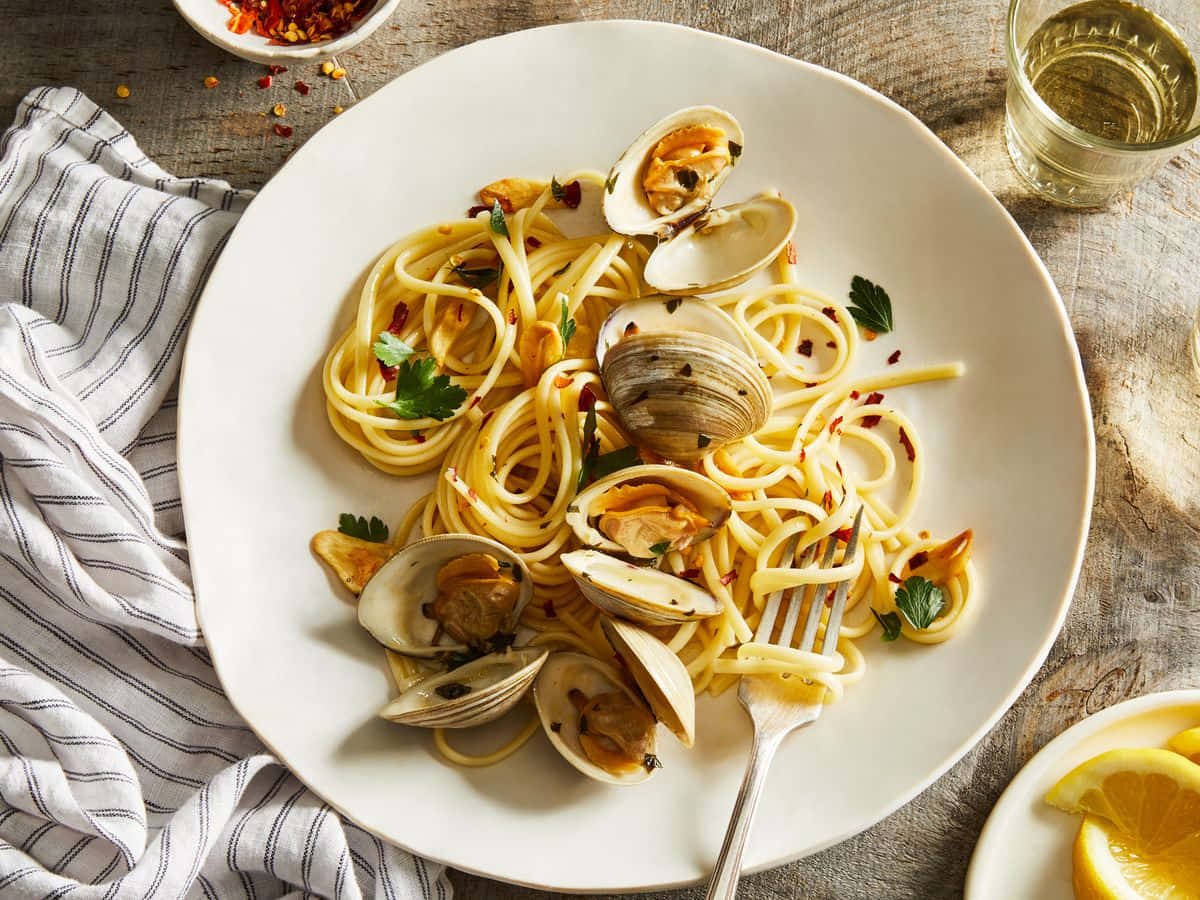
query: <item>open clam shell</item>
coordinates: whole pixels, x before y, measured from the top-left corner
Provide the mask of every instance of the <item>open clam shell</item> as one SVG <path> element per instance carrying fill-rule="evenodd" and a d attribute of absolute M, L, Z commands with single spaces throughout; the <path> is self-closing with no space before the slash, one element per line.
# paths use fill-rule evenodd
<path fill-rule="evenodd" d="M 615 773 L 599 766 L 589 758 L 580 742 L 580 714 L 568 695 L 574 687 L 588 696 L 612 692 L 624 693 L 635 706 L 645 708 L 644 702 L 624 681 L 618 672 L 608 665 L 584 654 L 559 652 L 551 655 L 542 667 L 533 685 L 533 698 L 544 730 L 552 745 L 575 768 L 589 777 L 609 784 L 626 785 L 641 783 L 654 773 L 654 765 L 645 765 L 625 772 Z M 654 754 L 654 733 L 646 752 Z"/>
<path fill-rule="evenodd" d="M 595 550 L 575 550 L 561 555 L 561 560 L 587 599 L 611 615 L 647 625 L 671 625 L 718 615 L 723 609 L 722 603 L 706 591 L 686 580 L 656 569 L 637 566 Z"/>
<path fill-rule="evenodd" d="M 605 219 L 615 232 L 631 235 L 669 236 L 682 224 L 708 207 L 712 198 L 732 172 L 744 142 L 741 126 L 730 113 L 713 106 L 695 106 L 676 111 L 650 126 L 629 145 L 610 170 L 602 203 Z M 667 158 L 675 157 L 663 170 L 665 177 L 660 186 L 665 191 L 648 193 L 646 185 L 655 157 L 665 150 Z M 672 137 L 698 133 L 709 132 L 701 141 L 708 147 L 686 146 L 667 149 Z M 664 200 L 676 208 L 670 209 L 661 206 Z"/>
<path fill-rule="evenodd" d="M 755 354 L 749 341 L 731 316 L 715 305 L 691 298 L 654 294 L 624 303 L 613 309 L 597 332 L 596 361 L 602 366 L 610 348 L 626 338 L 637 334 L 654 333 L 676 334 L 680 332 L 689 332 L 708 335 L 729 344 L 751 359 Z"/>
<path fill-rule="evenodd" d="M 489 654 L 450 671 L 424 679 L 398 696 L 380 711 L 380 717 L 402 724 L 432 728 L 463 728 L 483 724 L 498 718 L 514 706 L 530 688 L 549 654 L 548 650 L 540 648 L 517 650 Z"/>
<path fill-rule="evenodd" d="M 464 534 L 446 534 L 433 536 L 413 543 L 400 550 L 371 577 L 361 592 L 358 608 L 359 623 L 382 645 L 405 655 L 426 658 L 468 650 L 466 646 L 442 634 L 438 641 L 439 623 L 425 615 L 422 607 L 435 599 L 438 592 L 436 575 L 445 564 L 462 556 L 479 553 L 489 555 L 510 572 L 519 585 L 518 597 L 511 612 L 497 633 L 513 633 L 522 612 L 533 596 L 533 582 L 525 564 L 512 550 L 488 538 Z"/>
<path fill-rule="evenodd" d="M 584 546 L 637 559 L 651 560 L 658 555 L 648 545 L 649 538 L 639 533 L 637 542 L 620 543 L 602 531 L 599 524 L 604 514 L 609 511 L 622 490 L 648 485 L 662 485 L 690 505 L 690 511 L 707 522 L 675 549 L 682 549 L 707 539 L 723 525 L 732 511 L 732 499 L 723 488 L 702 474 L 678 467 L 662 465 L 640 465 L 621 470 L 597 481 L 578 494 L 567 509 L 566 522 Z"/>
<path fill-rule="evenodd" d="M 663 242 L 652 252 L 645 266 L 643 276 L 648 285 L 664 293 L 684 295 L 725 290 L 740 285 L 779 257 L 795 228 L 798 214 L 792 204 L 775 193 L 765 193 L 748 201 L 718 208 L 709 208 L 671 239 Z"/>
<path fill-rule="evenodd" d="M 676 653 L 659 639 L 635 625 L 602 616 L 600 623 L 608 641 L 624 662 L 656 717 L 688 748 L 693 747 L 695 734 L 695 693 L 686 668 Z"/>

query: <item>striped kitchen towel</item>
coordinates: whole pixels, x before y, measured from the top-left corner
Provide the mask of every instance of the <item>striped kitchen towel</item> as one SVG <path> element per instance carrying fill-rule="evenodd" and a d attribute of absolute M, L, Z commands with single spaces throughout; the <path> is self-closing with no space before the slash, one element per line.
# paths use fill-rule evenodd
<path fill-rule="evenodd" d="M 75 89 L 43 88 L 29 93 L 0 143 L 0 897 L 156 898 L 308 896 L 358 898 L 449 898 L 443 870 L 389 846 L 340 817 L 269 756 L 224 698 L 207 655 L 194 611 L 175 469 L 175 382 L 190 314 L 209 271 L 250 195 L 210 178 L 174 178 L 145 157 L 118 123 Z"/>

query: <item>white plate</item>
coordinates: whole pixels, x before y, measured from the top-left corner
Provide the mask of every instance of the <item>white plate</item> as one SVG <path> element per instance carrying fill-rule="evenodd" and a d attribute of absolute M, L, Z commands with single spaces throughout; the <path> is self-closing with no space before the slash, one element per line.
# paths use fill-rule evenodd
<path fill-rule="evenodd" d="M 382 513 L 396 523 L 425 483 L 384 477 L 339 442 L 326 422 L 317 373 L 328 346 L 351 319 L 358 282 L 379 252 L 408 229 L 465 212 L 477 187 L 504 175 L 560 175 L 579 167 L 605 168 L 643 127 L 682 105 L 713 102 L 736 113 L 747 132 L 746 152 L 721 195 L 728 202 L 773 184 L 801 211 L 797 240 L 806 283 L 828 294 L 845 296 L 852 274 L 863 274 L 885 286 L 895 303 L 898 332 L 871 345 L 873 369 L 896 347 L 907 365 L 961 359 L 970 369 L 964 379 L 895 392 L 926 438 L 930 473 L 917 519 L 938 534 L 974 526 L 982 584 L 976 617 L 964 635 L 936 648 L 866 641 L 870 672 L 817 726 L 789 740 L 776 761 L 745 860 L 752 870 L 770 867 L 828 846 L 870 826 L 919 792 L 965 753 L 1005 710 L 1037 670 L 1062 622 L 1079 568 L 1093 493 L 1093 442 L 1086 391 L 1069 324 L 1052 282 L 1014 222 L 966 168 L 914 116 L 848 78 L 746 44 L 664 24 L 612 22 L 558 26 L 499 37 L 447 54 L 401 77 L 333 122 L 300 149 L 250 206 L 215 268 L 193 324 L 181 390 L 180 469 L 200 612 L 217 670 L 235 706 L 269 746 L 322 797 L 385 839 L 457 867 L 524 884 L 574 891 L 619 891 L 680 885 L 702 879 L 714 861 L 745 763 L 750 729 L 732 694 L 699 705 L 697 746 L 691 753 L 663 740 L 664 771 L 647 785 L 619 790 L 581 779 L 541 738 L 495 769 L 470 770 L 447 765 L 434 753 L 429 735 L 374 719 L 389 690 L 378 648 L 355 623 L 352 606 L 307 549 L 312 532 L 336 524 L 338 512 Z"/>
<path fill-rule="evenodd" d="M 1077 765 L 1098 754 L 1116 748 L 1163 747 L 1168 739 L 1182 730 L 1200 725 L 1200 690 L 1176 690 L 1128 700 L 1086 718 L 1058 736 L 1027 762 L 1003 793 L 985 824 L 968 870 L 964 900 L 1008 900 L 1035 896 L 1040 900 L 1073 900 L 1071 852 L 1081 818 L 1053 809 L 1044 802 L 1045 795 L 1058 780 Z"/>

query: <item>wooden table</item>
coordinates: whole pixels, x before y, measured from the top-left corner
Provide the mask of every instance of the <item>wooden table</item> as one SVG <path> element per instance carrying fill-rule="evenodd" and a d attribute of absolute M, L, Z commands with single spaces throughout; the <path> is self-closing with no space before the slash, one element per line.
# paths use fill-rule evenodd
<path fill-rule="evenodd" d="M 744 880 L 743 898 L 945 898 L 959 896 L 968 860 L 987 812 L 1017 769 L 1050 738 L 1087 714 L 1139 693 L 1200 684 L 1200 389 L 1184 342 L 1200 296 L 1200 154 L 1189 150 L 1107 211 L 1080 214 L 1032 199 L 1011 168 L 1001 144 L 1005 81 L 1003 0 L 855 0 L 678 0 L 536 0 L 526 3 L 503 0 L 405 0 L 392 20 L 356 50 L 338 60 L 350 74 L 340 83 L 320 75 L 313 65 L 295 67 L 267 91 L 255 86 L 263 67 L 234 59 L 200 40 L 163 0 L 47 4 L 42 0 L 0 0 L 6 34 L 0 62 L 0 117 L 9 122 L 18 99 L 35 84 L 73 84 L 113 110 L 152 158 L 174 173 L 221 176 L 240 186 L 261 186 L 295 148 L 333 115 L 408 69 L 454 47 L 491 35 L 559 21 L 627 17 L 668 20 L 738 37 L 849 74 L 911 109 L 968 163 L 1014 215 L 1048 265 L 1062 293 L 1078 339 L 1094 408 L 1098 463 L 1092 531 L 1081 580 L 1066 627 L 1034 682 L 981 744 L 924 794 L 866 833 L 811 858 Z M 456 873 L 452 877 L 462 900 L 525 898 L 535 893 Z M 293 138 L 273 135 L 271 105 L 285 101 Z M 295 77 L 313 85 L 306 98 L 291 89 Z M 1003 573 L 994 573 L 996 602 L 1003 602 Z M 129 85 L 129 99 L 115 98 L 117 84 Z M 209 74 L 221 80 L 212 90 L 202 84 Z M 698 897 L 687 891 L 659 897 Z"/>

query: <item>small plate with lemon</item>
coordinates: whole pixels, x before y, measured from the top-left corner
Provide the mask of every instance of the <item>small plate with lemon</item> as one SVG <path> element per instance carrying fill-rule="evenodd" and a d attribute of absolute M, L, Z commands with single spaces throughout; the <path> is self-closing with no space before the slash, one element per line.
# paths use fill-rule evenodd
<path fill-rule="evenodd" d="M 968 870 L 964 900 L 1105 898 L 1167 900 L 1200 899 L 1200 690 L 1181 690 L 1154 694 L 1123 702 L 1083 720 L 1048 744 L 1026 764 L 1002 795 L 986 823 Z"/>

